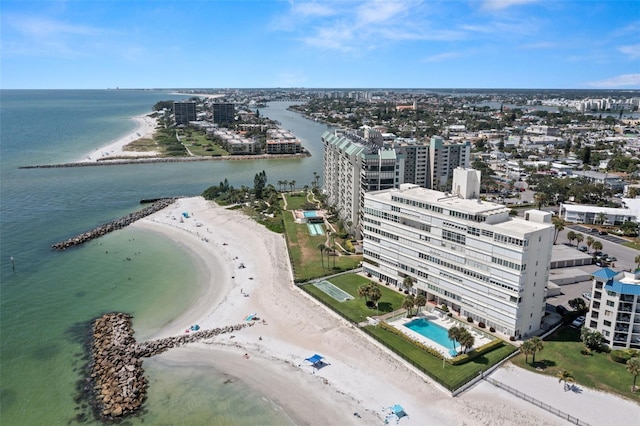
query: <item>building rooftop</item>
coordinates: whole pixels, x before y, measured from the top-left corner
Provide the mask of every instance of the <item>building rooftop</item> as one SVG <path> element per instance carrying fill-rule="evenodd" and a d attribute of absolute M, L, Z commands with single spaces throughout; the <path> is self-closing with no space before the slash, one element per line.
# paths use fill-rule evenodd
<path fill-rule="evenodd" d="M 517 217 L 513 218 L 509 216 L 510 209 L 502 204 L 476 199 L 465 199 L 453 194 L 427 189 L 411 184 L 403 184 L 400 189 L 392 189 L 372 192 L 368 194 L 390 201 L 395 197 L 400 197 L 406 200 L 415 201 L 415 208 L 421 208 L 425 205 L 469 215 L 469 220 L 474 221 L 473 217 L 483 217 L 488 218 L 500 215 L 495 221 L 477 222 L 479 228 L 485 228 L 508 235 L 521 237 L 525 234 L 553 226 L 551 223 L 542 223 Z"/>

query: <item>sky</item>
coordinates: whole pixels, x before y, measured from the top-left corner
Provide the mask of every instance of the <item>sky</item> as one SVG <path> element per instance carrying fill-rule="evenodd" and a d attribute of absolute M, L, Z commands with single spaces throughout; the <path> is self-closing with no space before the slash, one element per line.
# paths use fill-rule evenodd
<path fill-rule="evenodd" d="M 199 88 L 439 88 L 640 89 L 640 0 L 597 0 L 377 0 L 304 1 L 290 0 L 181 0 L 61 1 L 0 0 L 0 89 Z"/>

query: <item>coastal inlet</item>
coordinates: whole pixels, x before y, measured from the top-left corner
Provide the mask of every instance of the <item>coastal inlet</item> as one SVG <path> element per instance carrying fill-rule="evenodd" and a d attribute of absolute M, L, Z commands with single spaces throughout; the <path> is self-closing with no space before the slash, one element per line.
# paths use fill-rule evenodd
<path fill-rule="evenodd" d="M 148 383 L 144 376 L 141 358 L 153 356 L 183 345 L 224 334 L 238 331 L 254 324 L 249 322 L 236 325 L 199 331 L 189 334 L 139 343 L 134 338 L 130 315 L 122 313 L 107 313 L 93 322 L 89 362 L 87 370 L 88 375 L 84 389 L 88 391 L 86 396 L 97 418 L 104 422 L 119 422 L 126 417 L 139 411 L 145 399 Z"/>
<path fill-rule="evenodd" d="M 92 230 L 75 236 L 64 241 L 53 244 L 51 248 L 58 250 L 64 250 L 71 247 L 82 244 L 89 241 L 107 234 L 113 231 L 121 229 L 143 218 L 163 209 L 176 201 L 176 197 L 172 198 L 167 198 L 159 199 L 149 206 L 103 225 L 97 227 Z"/>

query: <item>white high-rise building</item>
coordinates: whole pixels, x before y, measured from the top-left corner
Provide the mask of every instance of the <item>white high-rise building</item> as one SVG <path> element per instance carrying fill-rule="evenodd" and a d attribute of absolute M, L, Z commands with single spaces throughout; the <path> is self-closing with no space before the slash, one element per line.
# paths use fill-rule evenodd
<path fill-rule="evenodd" d="M 471 198 L 479 195 L 479 177 L 477 171 L 458 169 L 454 174 L 453 186 L 457 192 L 448 193 L 422 188 L 412 184 L 402 184 L 400 188 L 365 193 L 361 222 L 364 254 L 363 271 L 384 282 L 402 287 L 405 277 L 410 276 L 414 281 L 413 291 L 424 295 L 430 303 L 440 306 L 444 304 L 464 318 L 470 317 L 476 322 L 482 322 L 502 333 L 519 338 L 531 335 L 541 328 L 541 323 L 545 310 L 545 290 L 548 278 L 554 231 L 550 213 L 537 210 L 526 211 L 524 218 L 511 218 L 506 206 Z"/>

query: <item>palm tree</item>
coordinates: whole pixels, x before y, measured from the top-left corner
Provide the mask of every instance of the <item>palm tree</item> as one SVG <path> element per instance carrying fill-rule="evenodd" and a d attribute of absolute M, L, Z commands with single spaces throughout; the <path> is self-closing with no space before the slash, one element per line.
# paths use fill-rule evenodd
<path fill-rule="evenodd" d="M 279 185 L 279 190 L 282 191 L 282 187 L 284 182 L 283 180 L 278 180 L 277 183 L 278 187 Z"/>
<path fill-rule="evenodd" d="M 567 238 L 569 241 L 570 245 L 572 245 L 572 241 L 576 239 L 576 233 L 573 231 L 569 231 L 567 234 Z"/>
<path fill-rule="evenodd" d="M 532 354 L 533 354 L 533 346 L 531 340 L 526 340 L 521 344 L 520 348 L 521 352 L 525 355 L 525 363 L 528 363 L 528 356 Z"/>
<path fill-rule="evenodd" d="M 564 229 L 565 223 L 564 219 L 558 216 L 553 216 L 552 220 L 555 230 L 554 236 L 553 243 L 555 246 L 559 233 Z"/>
<path fill-rule="evenodd" d="M 427 301 L 425 296 L 422 294 L 418 294 L 415 299 L 415 303 L 418 309 L 419 312 L 420 308 L 426 306 Z"/>
<path fill-rule="evenodd" d="M 635 392 L 636 386 L 636 379 L 637 377 L 640 373 L 640 358 L 636 357 L 634 357 L 629 359 L 626 363 L 628 372 L 633 376 L 633 382 L 632 389 L 631 387 L 632 392 Z"/>
<path fill-rule="evenodd" d="M 595 220 L 596 223 L 601 225 L 607 220 L 607 216 L 606 213 L 602 212 L 601 212 L 596 215 Z"/>
<path fill-rule="evenodd" d="M 415 281 L 413 277 L 406 275 L 403 281 L 403 286 L 404 286 L 406 290 L 410 290 L 413 286 Z"/>
<path fill-rule="evenodd" d="M 287 186 L 289 186 L 289 181 L 287 180 L 283 180 L 282 183 L 284 187 L 285 191 L 286 191 Z"/>
<path fill-rule="evenodd" d="M 580 233 L 575 233 L 575 238 L 577 242 L 576 246 L 578 250 L 580 246 L 580 244 L 584 239 L 584 235 Z"/>
<path fill-rule="evenodd" d="M 574 377 L 572 375 L 569 371 L 565 370 L 560 370 L 557 374 L 558 380 L 559 378 L 559 383 L 565 382 L 564 383 L 564 390 L 567 391 L 568 389 L 568 384 L 569 382 L 574 383 L 575 381 Z"/>
<path fill-rule="evenodd" d="M 365 298 L 365 302 L 369 302 L 371 291 L 372 285 L 371 281 L 367 283 L 363 284 L 358 287 L 358 296 L 362 298 L 362 297 Z"/>
<path fill-rule="evenodd" d="M 404 299 L 401 306 L 403 309 L 407 309 L 407 316 L 408 318 L 411 314 L 411 310 L 415 305 L 415 300 L 413 295 L 409 295 L 404 298 Z"/>
<path fill-rule="evenodd" d="M 548 198 L 546 194 L 542 192 L 536 192 L 534 195 L 534 200 L 538 206 L 538 208 L 540 211 L 542 207 L 548 202 Z"/>
<path fill-rule="evenodd" d="M 592 245 L 594 251 L 598 251 L 602 250 L 603 246 L 603 245 L 600 241 L 596 240 Z"/>
<path fill-rule="evenodd" d="M 454 352 L 456 349 L 456 343 L 459 339 L 463 330 L 465 330 L 461 327 L 454 326 L 448 329 L 448 338 L 452 341 Z"/>
<path fill-rule="evenodd" d="M 376 305 L 376 309 L 377 308 L 378 302 L 381 298 L 382 297 L 382 293 L 378 285 L 374 284 L 375 283 L 370 283 L 370 287 L 369 289 L 368 296 L 371 302 Z"/>
<path fill-rule="evenodd" d="M 322 244 L 318 244 L 317 247 L 320 251 L 322 264 L 323 270 L 324 268 L 324 252 L 326 247 L 325 244 L 321 243 Z"/>
<path fill-rule="evenodd" d="M 297 181 L 293 180 L 289 182 L 289 184 L 292 190 L 292 192 L 295 192 L 295 186 L 296 182 Z"/>
<path fill-rule="evenodd" d="M 634 262 L 636 262 L 636 269 L 640 269 L 640 255 L 638 255 L 634 258 Z"/>
<path fill-rule="evenodd" d="M 586 244 L 588 248 L 589 251 L 591 247 L 595 241 L 595 239 L 593 237 L 589 236 L 586 239 Z"/>
<path fill-rule="evenodd" d="M 464 329 L 463 328 L 461 334 L 459 337 L 459 342 L 463 347 L 462 353 L 463 352 L 465 352 L 469 350 L 473 346 L 475 342 L 475 338 L 474 337 L 468 330 Z"/>
<path fill-rule="evenodd" d="M 544 345 L 542 339 L 537 336 L 530 339 L 532 347 L 532 363 L 535 363 L 535 358 L 536 352 L 541 351 L 544 349 Z"/>

